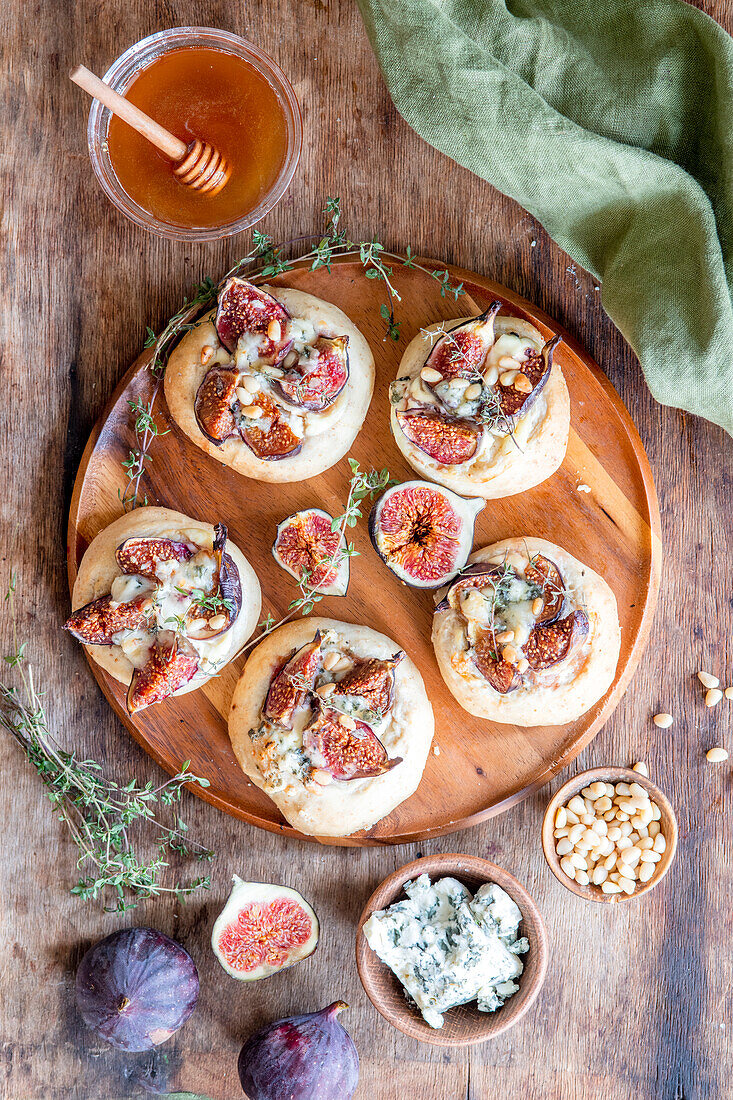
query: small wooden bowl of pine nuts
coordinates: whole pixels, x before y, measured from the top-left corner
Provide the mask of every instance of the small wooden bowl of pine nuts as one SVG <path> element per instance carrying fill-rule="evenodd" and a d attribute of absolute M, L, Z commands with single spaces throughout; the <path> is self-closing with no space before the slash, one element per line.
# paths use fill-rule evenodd
<path fill-rule="evenodd" d="M 586 900 L 615 903 L 637 897 L 656 886 L 668 871 L 675 857 L 678 835 L 675 813 L 664 793 L 642 773 L 628 768 L 608 767 L 588 770 L 578 774 L 558 789 L 547 806 L 542 827 L 542 842 L 545 858 L 554 875 L 567 889 Z"/>

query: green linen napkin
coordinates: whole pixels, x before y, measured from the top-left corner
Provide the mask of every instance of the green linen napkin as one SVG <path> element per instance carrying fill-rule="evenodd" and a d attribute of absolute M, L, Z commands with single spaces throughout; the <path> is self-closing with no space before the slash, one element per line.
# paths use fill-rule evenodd
<path fill-rule="evenodd" d="M 540 221 L 557 243 L 602 282 L 603 305 L 640 358 L 651 392 L 659 401 L 707 417 L 733 434 L 733 311 L 730 291 L 733 199 L 733 40 L 708 16 L 678 0 L 357 0 L 397 111 L 425 140 L 520 203 Z"/>

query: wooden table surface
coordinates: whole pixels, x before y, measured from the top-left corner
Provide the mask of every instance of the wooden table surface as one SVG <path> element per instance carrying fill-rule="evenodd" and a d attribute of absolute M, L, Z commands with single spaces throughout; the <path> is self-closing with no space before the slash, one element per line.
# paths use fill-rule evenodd
<path fill-rule="evenodd" d="M 326 195 L 341 195 L 348 232 L 480 270 L 533 300 L 587 345 L 617 387 L 636 420 L 657 478 L 666 554 L 659 606 L 646 654 L 619 709 L 573 767 L 644 760 L 679 812 L 679 858 L 665 882 L 645 899 L 616 907 L 584 905 L 557 884 L 542 860 L 539 829 L 549 789 L 481 827 L 424 844 L 391 849 L 327 849 L 256 831 L 187 795 L 185 809 L 193 834 L 217 851 L 211 891 L 183 906 L 171 898 L 144 902 L 125 919 L 68 894 L 75 877 L 74 849 L 44 799 L 38 779 L 12 743 L 2 752 L 2 936 L 0 940 L 0 1081 L 8 1100 L 110 1100 L 142 1094 L 140 1074 L 159 1091 L 189 1090 L 219 1100 L 239 1097 L 235 1058 L 244 1036 L 269 1019 L 344 999 L 352 1006 L 344 1018 L 363 1061 L 357 1100 L 483 1100 L 490 1097 L 573 1100 L 695 1100 L 733 1096 L 732 1022 L 730 768 L 706 764 L 704 751 L 714 743 L 733 744 L 731 703 L 707 711 L 695 673 L 701 666 L 732 682 L 728 652 L 733 626 L 730 572 L 731 442 L 720 429 L 654 403 L 637 362 L 601 309 L 601 292 L 521 209 L 423 143 L 399 118 L 386 92 L 356 9 L 348 0 L 251 0 L 246 5 L 220 2 L 9 0 L 1 14 L 6 131 L 0 163 L 4 187 L 5 305 L 1 335 L 5 480 L 2 496 L 2 587 L 17 568 L 20 629 L 47 695 L 47 709 L 63 743 L 107 762 L 118 777 L 161 775 L 115 719 L 93 680 L 79 646 L 58 630 L 69 608 L 64 551 L 67 506 L 82 447 L 112 388 L 142 345 L 146 324 L 158 329 L 202 275 L 219 276 L 246 247 L 246 239 L 195 247 L 158 240 L 127 223 L 111 208 L 92 176 L 84 143 L 87 103 L 65 74 L 79 60 L 100 73 L 133 41 L 172 24 L 214 25 L 239 33 L 274 54 L 294 83 L 304 114 L 304 152 L 294 185 L 265 226 L 277 239 L 315 231 Z M 355 970 L 353 939 L 359 910 L 378 881 L 421 851 L 483 854 L 513 872 L 530 890 L 545 915 L 552 949 L 548 977 L 539 1002 L 517 1027 L 490 1044 L 456 1054 L 420 1045 L 391 1030 L 366 1001 Z M 94 1039 L 77 1017 L 72 994 L 75 969 L 89 943 L 127 923 L 152 924 L 182 941 L 201 967 L 202 993 L 196 1015 L 177 1037 L 154 1054 L 123 1057 Z M 316 958 L 267 982 L 244 987 L 228 979 L 209 955 L 208 936 L 234 871 L 254 879 L 283 880 L 304 890 L 321 915 L 324 932 Z M 733 4 L 709 0 L 705 8 L 733 31 Z M 649 718 L 661 708 L 676 716 L 671 731 L 658 731 Z"/>

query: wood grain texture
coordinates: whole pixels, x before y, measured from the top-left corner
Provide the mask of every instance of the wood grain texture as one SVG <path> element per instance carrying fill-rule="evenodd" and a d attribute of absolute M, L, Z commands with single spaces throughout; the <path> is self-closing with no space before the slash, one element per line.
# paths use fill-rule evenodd
<path fill-rule="evenodd" d="M 474 544 L 479 548 L 515 535 L 540 536 L 565 547 L 609 580 L 618 602 L 622 647 L 614 684 L 602 700 L 570 725 L 524 728 L 476 719 L 459 706 L 441 679 L 430 639 L 434 602 L 430 593 L 398 584 L 368 542 L 366 517 L 352 533 L 360 557 L 352 559 L 348 596 L 321 602 L 318 613 L 364 624 L 389 635 L 418 664 L 436 717 L 435 753 L 431 753 L 418 791 L 368 831 L 325 842 L 353 844 L 399 843 L 451 833 L 501 812 L 539 788 L 578 754 L 610 716 L 627 686 L 646 643 L 656 602 L 661 564 L 658 505 L 651 472 L 636 430 L 608 380 L 578 344 L 557 348 L 554 361 L 564 372 L 571 398 L 571 440 L 563 467 L 536 489 L 489 503 L 477 519 Z M 165 435 L 156 440 L 139 497 L 211 522 L 222 521 L 255 570 L 263 587 L 264 608 L 279 622 L 297 591 L 275 562 L 270 551 L 278 523 L 293 512 L 315 505 L 341 515 L 347 497 L 350 472 L 346 458 L 318 477 L 290 485 L 270 485 L 243 477 L 194 447 L 171 418 L 162 395 L 156 403 L 156 421 Z M 426 325 L 470 311 L 481 312 L 492 300 L 503 298 L 504 311 L 531 321 L 549 338 L 557 327 L 503 287 L 470 272 L 450 269 L 467 293 L 458 302 L 441 297 L 437 282 L 420 270 L 395 270 L 393 280 L 399 297 L 404 341 L 385 340 L 380 310 L 385 288 L 366 278 L 359 262 L 344 262 L 327 269 L 293 271 L 275 280 L 336 303 L 368 338 L 376 361 L 375 393 L 364 425 L 349 453 L 366 469 L 387 467 L 399 482 L 414 477 L 390 433 L 388 395 L 405 344 Z M 123 687 L 90 660 L 95 677 L 134 737 L 173 775 L 185 760 L 211 785 L 199 792 L 209 802 L 269 831 L 296 836 L 274 805 L 238 768 L 226 731 L 231 695 L 248 655 L 243 655 L 197 692 L 129 716 Z M 70 507 L 68 538 L 70 589 L 87 545 L 122 510 L 118 500 L 126 485 L 122 463 L 136 444 L 130 401 L 140 397 L 147 406 L 154 383 L 147 368 L 148 352 L 128 373 L 93 432 L 78 471 Z M 585 481 L 593 493 L 577 492 Z"/>
<path fill-rule="evenodd" d="M 193 835 L 218 851 L 211 893 L 184 906 L 168 895 L 142 904 L 124 920 L 67 894 L 75 878 L 74 851 L 52 815 L 36 778 L 12 744 L 5 745 L 0 802 L 4 893 L 0 955 L 0 1094 L 7 1100 L 118 1100 L 143 1094 L 133 1075 L 224 1100 L 239 1100 L 234 1061 L 243 1038 L 266 1020 L 344 999 L 352 1006 L 344 1017 L 363 1058 L 359 1100 L 484 1100 L 495 1095 L 517 1100 L 717 1100 L 733 1096 L 733 966 L 729 943 L 733 856 L 731 771 L 706 764 L 703 751 L 716 742 L 733 747 L 731 704 L 706 711 L 695 672 L 703 666 L 732 683 L 733 605 L 730 596 L 732 442 L 720 429 L 653 402 L 636 360 L 602 310 L 600 291 L 519 207 L 420 141 L 393 109 L 354 5 L 346 0 L 252 0 L 247 5 L 214 0 L 74 0 L 9 0 L 0 10 L 5 136 L 2 154 L 4 293 L 1 336 L 5 480 L 0 508 L 3 583 L 18 570 L 19 626 L 47 693 L 46 708 L 63 744 L 107 762 L 119 778 L 162 776 L 117 719 L 95 684 L 78 645 L 58 632 L 69 605 L 65 558 L 66 513 L 83 446 L 110 395 L 141 347 L 146 324 L 159 328 L 203 274 L 218 276 L 248 247 L 244 240 L 193 248 L 148 237 L 113 212 L 92 177 L 85 146 L 86 102 L 65 74 L 75 62 L 101 72 L 133 41 L 172 24 L 211 24 L 242 34 L 273 54 L 294 83 L 304 109 L 305 149 L 293 186 L 264 227 L 279 239 L 315 230 L 326 194 L 341 194 L 351 237 L 377 235 L 386 246 L 439 257 L 485 274 L 537 304 L 589 349 L 629 407 L 650 459 L 660 499 L 666 565 L 650 642 L 624 700 L 573 768 L 643 759 L 677 811 L 681 837 L 676 862 L 660 887 L 628 906 L 588 905 L 571 897 L 553 878 L 542 857 L 539 832 L 548 790 L 460 836 L 460 848 L 507 867 L 535 898 L 549 930 L 550 966 L 540 998 L 522 1022 L 497 1040 L 464 1052 L 442 1052 L 403 1037 L 378 1016 L 362 991 L 352 959 L 359 912 L 379 881 L 419 852 L 451 852 L 458 837 L 388 849 L 323 848 L 256 830 L 190 797 L 183 806 Z M 200 1006 L 182 1033 L 153 1056 L 118 1056 L 83 1029 L 72 1005 L 73 972 L 89 943 L 126 923 L 151 924 L 178 938 L 195 955 L 204 986 Z M 234 871 L 299 887 L 317 908 L 325 931 L 313 959 L 252 988 L 228 980 L 209 953 L 208 938 Z M 707 0 L 705 9 L 733 31 L 731 0 Z M 659 731 L 649 718 L 662 708 L 676 716 L 671 731 Z M 3 653 L 11 645 L 5 619 Z"/>

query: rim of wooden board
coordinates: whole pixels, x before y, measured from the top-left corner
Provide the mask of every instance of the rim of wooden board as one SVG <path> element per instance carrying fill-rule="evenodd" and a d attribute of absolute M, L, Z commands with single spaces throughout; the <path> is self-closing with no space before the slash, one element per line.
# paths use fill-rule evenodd
<path fill-rule="evenodd" d="M 650 464 L 635 425 L 611 382 L 582 346 L 543 312 L 510 290 L 474 272 L 448 265 L 449 276 L 464 285 L 470 307 L 440 297 L 438 282 L 419 270 L 395 267 L 392 281 L 405 298 L 407 284 L 418 279 L 421 300 L 433 321 L 480 311 L 475 301 L 499 298 L 515 313 L 530 320 L 547 337 L 557 332 L 564 338 L 556 353 L 570 384 L 573 417 L 570 443 L 563 468 L 544 484 L 520 496 L 489 502 L 486 512 L 501 514 L 511 501 L 539 499 L 561 474 L 569 484 L 580 480 L 581 469 L 608 491 L 613 485 L 615 506 L 627 527 L 645 574 L 639 582 L 639 600 L 633 603 L 636 624 L 630 644 L 622 654 L 614 683 L 606 696 L 577 723 L 570 724 L 573 731 L 527 775 L 505 784 L 500 795 L 455 818 L 448 810 L 435 824 L 410 825 L 411 809 L 421 790 L 366 832 L 338 838 L 305 837 L 283 820 L 272 803 L 247 780 L 247 800 L 232 795 L 216 778 L 209 788 L 191 787 L 196 794 L 222 810 L 269 831 L 330 844 L 367 846 L 413 842 L 466 829 L 510 808 L 546 784 L 585 748 L 611 715 L 626 690 L 647 641 L 659 589 L 662 555 L 659 507 Z M 105 447 L 105 429 L 113 419 L 130 421 L 127 392 L 146 380 L 144 369 L 152 353 L 148 349 L 125 373 L 94 427 L 81 458 L 70 505 L 67 552 L 70 589 L 88 539 L 81 533 L 89 514 L 105 516 L 96 526 L 99 530 L 120 513 L 118 499 L 101 501 L 94 468 Z M 346 258 L 333 262 L 333 273 L 298 266 L 268 282 L 275 285 L 293 285 L 339 304 L 358 288 L 358 302 L 374 302 L 364 309 L 367 328 L 376 312 L 375 331 L 365 331 L 376 357 L 400 357 L 407 341 L 401 341 L 398 350 L 382 338 L 378 296 L 384 291 L 380 282 L 364 279 L 361 263 Z M 176 736 L 162 746 L 126 713 L 123 689 L 89 659 L 92 672 L 118 716 L 150 756 L 169 773 L 175 773 L 186 756 L 175 750 Z M 615 516 L 593 493 L 581 496 L 573 484 L 572 508 L 589 514 L 586 531 L 594 521 L 619 529 Z M 623 460 L 625 485 L 617 486 L 599 458 L 616 450 Z M 184 440 L 193 460 L 222 477 L 239 477 Z M 352 621 L 348 605 L 341 609 L 336 601 L 319 605 L 319 613 Z M 479 724 L 450 697 L 455 723 Z M 367 419 L 386 415 L 377 385 Z M 515 727 L 481 722 L 489 737 L 506 734 Z M 586 442 L 573 429 L 585 416 L 591 426 Z M 167 491 L 160 500 L 150 500 L 188 512 L 185 503 L 171 501 Z M 585 397 L 576 404 L 572 378 L 582 379 Z M 387 451 L 393 442 L 388 429 L 381 425 L 379 439 Z M 294 486 L 268 487 L 271 491 L 312 487 L 317 478 Z M 184 720 L 170 711 L 170 730 L 175 731 Z M 441 761 L 430 754 L 424 777 Z M 360 439 L 369 435 L 363 428 L 352 449 L 358 459 Z M 396 456 L 395 464 L 405 468 L 404 479 L 416 475 Z M 218 754 L 234 760 L 228 741 Z M 447 266 L 431 260 L 421 262 L 439 271 Z M 176 701 L 201 697 L 207 686 Z M 365 322 L 351 309 L 351 317 L 362 330 Z M 479 546 L 509 533 L 475 540 Z M 553 539 L 543 526 L 536 532 L 562 544 L 562 538 Z M 446 691 L 436 668 L 437 691 Z M 408 339 L 412 323 L 401 316 Z M 436 731 L 439 743 L 445 745 L 445 732 Z M 206 718 L 212 720 L 212 706 L 205 704 Z M 247 486 L 258 486 L 259 482 L 239 478 Z M 229 668 L 235 677 L 242 659 Z M 158 406 L 168 416 L 162 394 Z M 345 462 L 320 475 L 324 479 Z M 475 773 L 488 778 L 479 763 Z M 637 508 L 628 495 L 637 497 Z M 297 507 L 312 506 L 307 500 Z"/>

